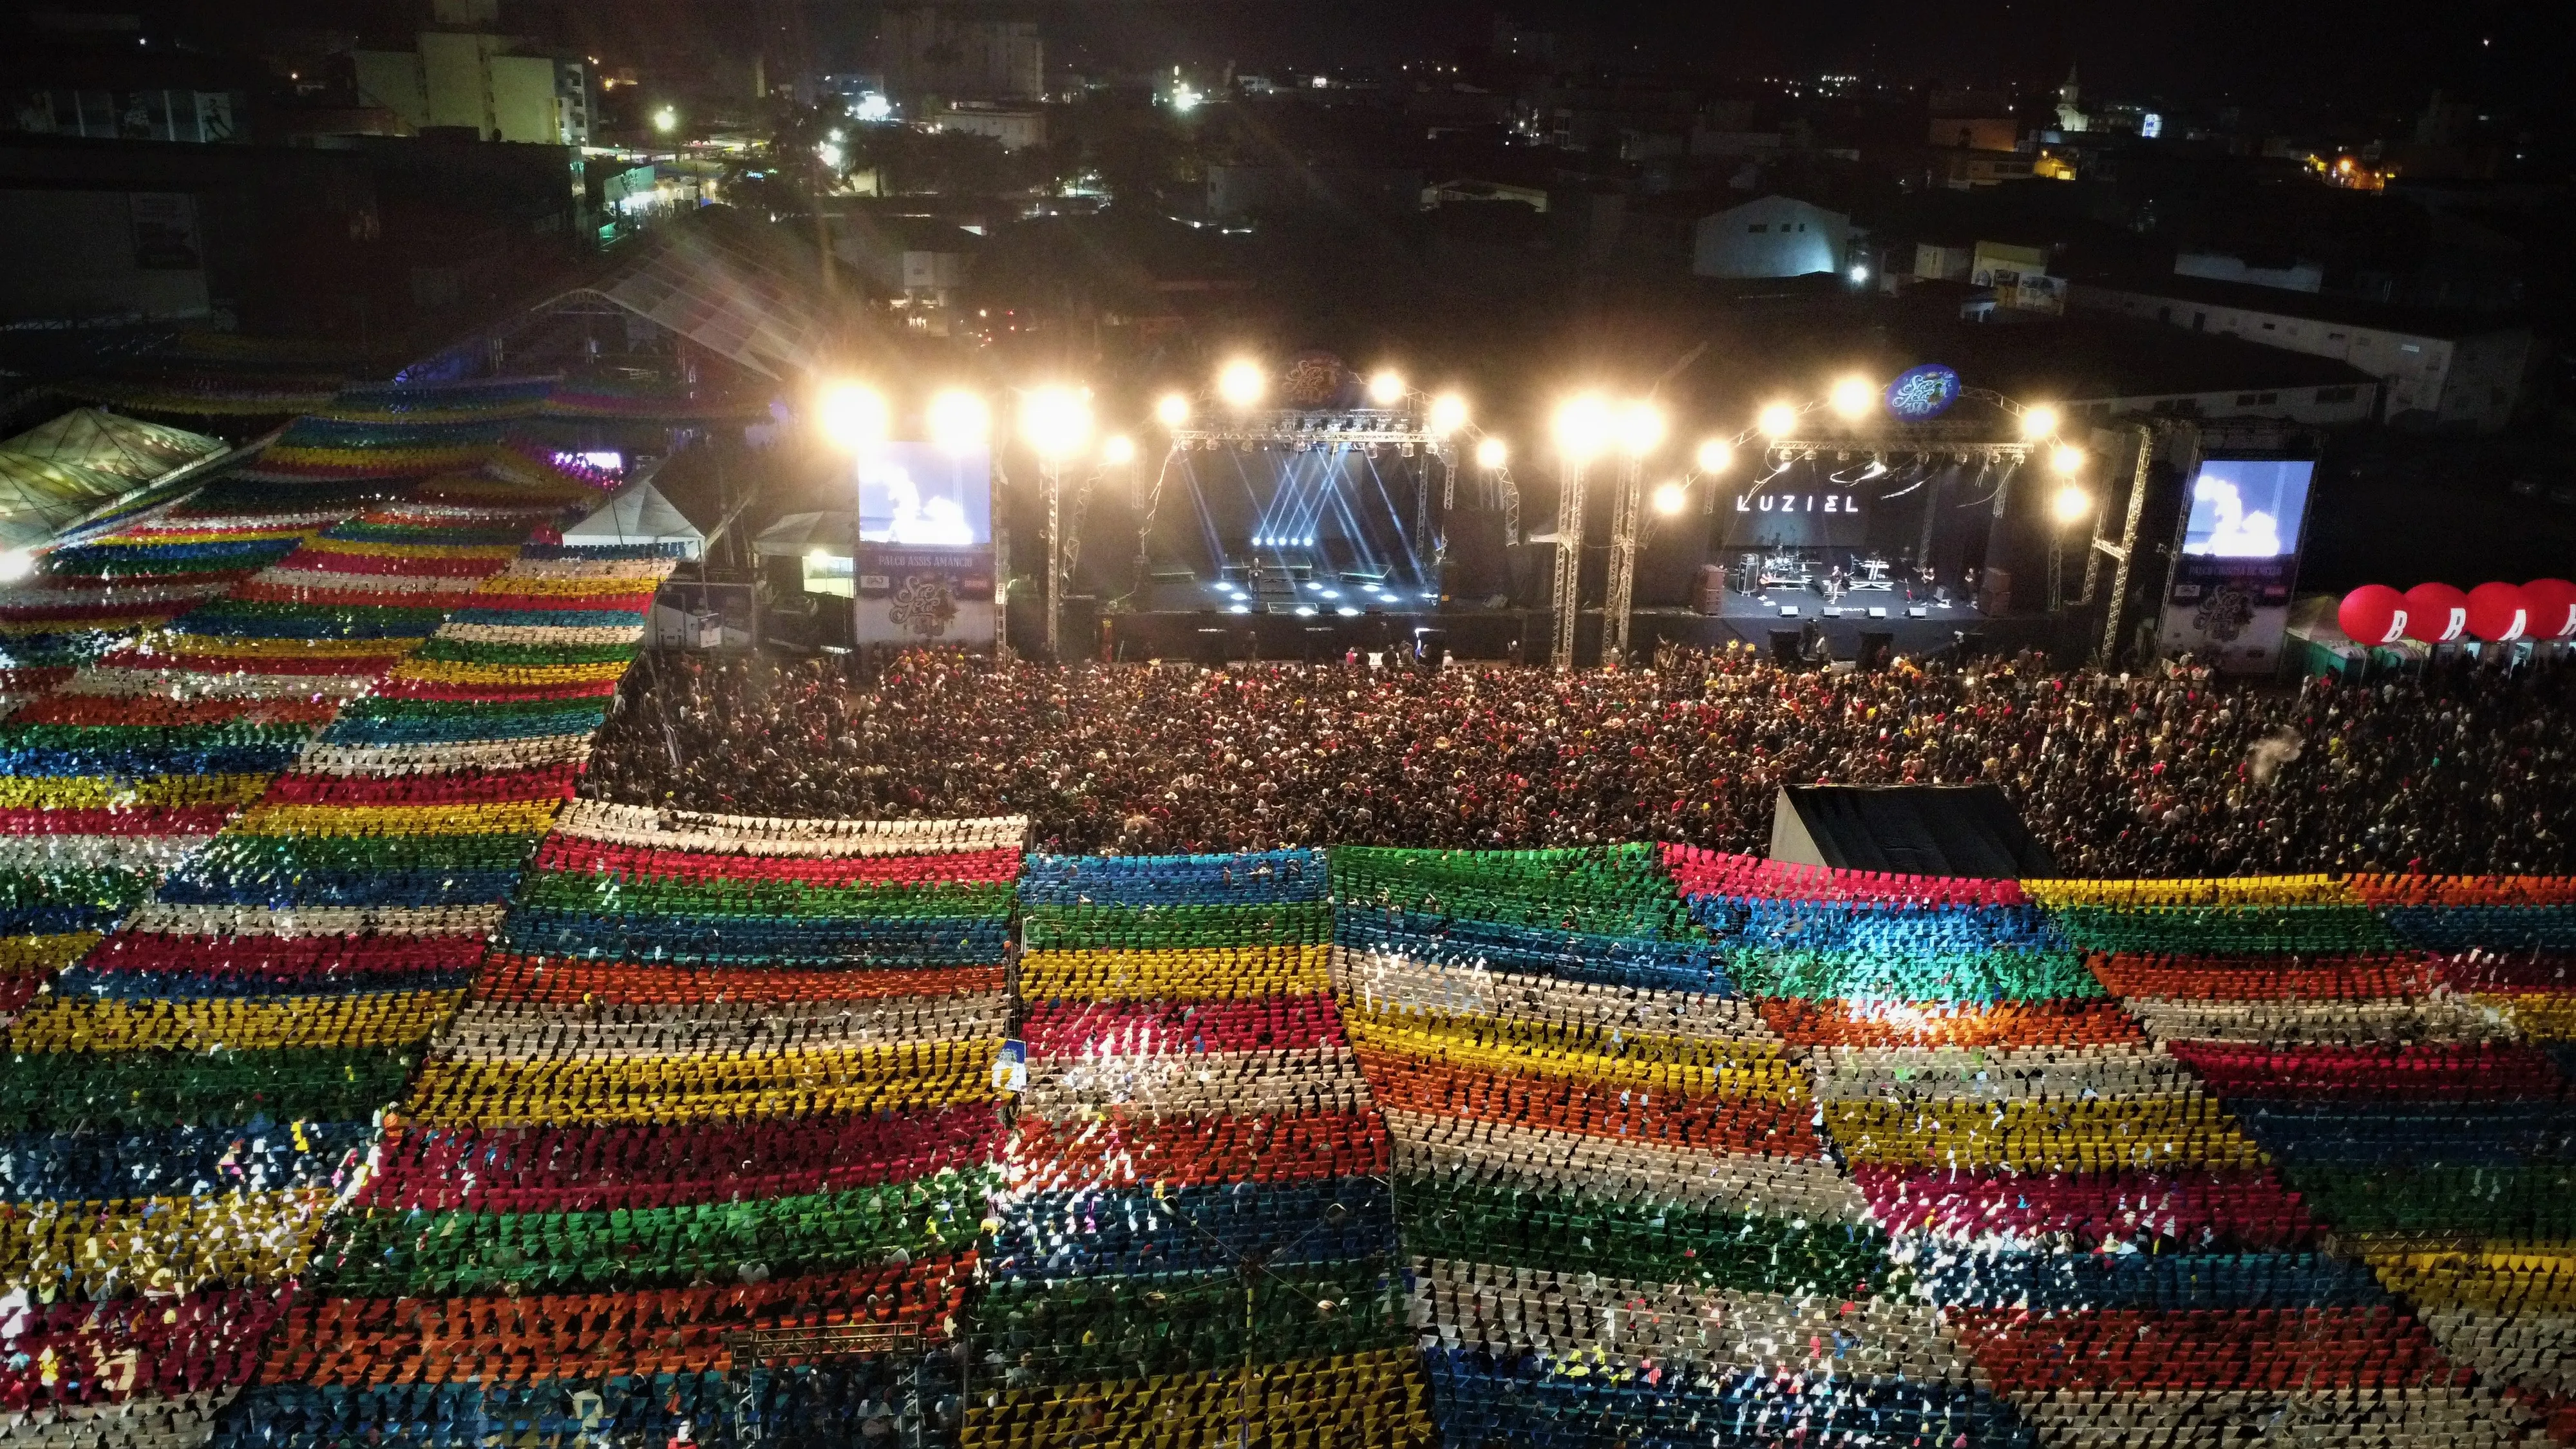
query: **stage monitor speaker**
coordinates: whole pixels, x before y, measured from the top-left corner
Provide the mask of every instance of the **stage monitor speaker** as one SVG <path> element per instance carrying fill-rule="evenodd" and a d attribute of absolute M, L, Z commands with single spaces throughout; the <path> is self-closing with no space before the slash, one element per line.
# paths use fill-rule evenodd
<path fill-rule="evenodd" d="M 1441 575 L 1442 590 L 1454 599 L 1480 602 L 1498 596 L 1508 597 L 1512 592 L 1512 570 L 1506 550 L 1502 511 L 1491 509 L 1462 509 L 1449 512 L 1445 521 L 1447 552 Z"/>
<path fill-rule="evenodd" d="M 1857 661 L 1859 669 L 1866 671 L 1884 670 L 1892 663 L 1895 652 L 1895 634 L 1891 631 L 1875 631 L 1865 630 L 1860 633 Z"/>
<path fill-rule="evenodd" d="M 1796 668 L 1802 663 L 1802 632 L 1795 630 L 1773 630 L 1768 633 L 1773 664 L 1785 668 Z"/>

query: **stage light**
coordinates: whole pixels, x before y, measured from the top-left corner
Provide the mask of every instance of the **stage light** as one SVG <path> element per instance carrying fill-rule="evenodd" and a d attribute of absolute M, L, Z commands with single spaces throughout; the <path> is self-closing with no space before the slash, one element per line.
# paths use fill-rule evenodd
<path fill-rule="evenodd" d="M 2021 430 L 2024 438 L 2035 440 L 2054 435 L 2059 430 L 2061 419 L 2057 408 L 2045 405 L 2037 405 L 2025 409 L 2021 417 Z"/>
<path fill-rule="evenodd" d="M 1606 401 L 1597 394 L 1581 394 L 1560 405 L 1554 420 L 1554 435 L 1560 451 L 1567 461 L 1578 465 L 1601 452 L 1612 440 L 1616 421 Z"/>
<path fill-rule="evenodd" d="M 1124 466 L 1134 461 L 1137 451 L 1136 446 L 1132 439 L 1123 434 L 1111 436 L 1104 441 L 1102 452 L 1102 462 L 1111 466 Z"/>
<path fill-rule="evenodd" d="M 1021 436 L 1043 459 L 1060 460 L 1080 450 L 1090 437 L 1093 421 L 1089 403 L 1081 393 L 1063 387 L 1044 387 L 1032 390 L 1023 399 L 1020 423 Z"/>
<path fill-rule="evenodd" d="M 1867 377 L 1853 375 L 1837 380 L 1829 391 L 1829 405 L 1838 416 L 1848 421 L 1857 421 L 1866 416 L 1876 404 L 1878 389 Z"/>
<path fill-rule="evenodd" d="M 1776 439 L 1785 437 L 1796 429 L 1800 410 L 1782 401 L 1764 407 L 1757 416 L 1757 429 L 1766 436 Z"/>
<path fill-rule="evenodd" d="M 1498 470 L 1506 464 L 1509 452 L 1507 444 L 1500 437 L 1488 436 L 1478 442 L 1475 452 L 1475 462 L 1479 468 L 1489 471 Z"/>
<path fill-rule="evenodd" d="M 1165 395 L 1157 401 L 1155 412 L 1158 421 L 1168 429 L 1177 429 L 1189 420 L 1191 413 L 1189 398 L 1176 392 Z"/>
<path fill-rule="evenodd" d="M 1300 604 L 1295 606 L 1294 611 L 1295 616 L 1307 618 L 1314 617 L 1318 612 L 1317 608 L 1312 605 Z"/>
<path fill-rule="evenodd" d="M 35 571 L 37 562 L 33 553 L 25 549 L 12 549 L 0 553 L 0 582 L 14 582 L 25 579 Z"/>
<path fill-rule="evenodd" d="M 1669 517 L 1680 514 L 1686 505 L 1687 495 L 1683 486 L 1675 482 L 1668 482 L 1657 487 L 1652 494 L 1652 506 L 1658 514 Z"/>
<path fill-rule="evenodd" d="M 1368 398 L 1376 407 L 1393 408 L 1405 400 L 1406 388 L 1401 376 L 1390 370 L 1382 370 L 1369 378 L 1366 388 Z"/>
<path fill-rule="evenodd" d="M 1260 402 L 1266 390 L 1266 379 L 1259 364 L 1247 359 L 1240 359 L 1229 363 L 1221 370 L 1217 384 L 1218 395 L 1230 406 L 1239 410 L 1251 408 Z"/>
<path fill-rule="evenodd" d="M 2087 455 L 2082 448 L 2069 444 L 2062 444 L 2052 450 L 2050 462 L 2058 474 L 2071 476 L 2081 471 L 2085 464 Z"/>
<path fill-rule="evenodd" d="M 2057 521 L 2063 525 L 2076 523 L 2084 518 L 2093 508 L 2093 500 L 2087 491 L 2070 481 L 2057 491 L 2052 500 L 2052 511 Z"/>
<path fill-rule="evenodd" d="M 1866 264 L 1860 264 L 1856 263 L 1849 268 L 1848 274 L 1851 281 L 1855 284 L 1864 284 L 1870 279 L 1870 270 Z"/>
<path fill-rule="evenodd" d="M 1719 438 L 1711 438 L 1701 443 L 1696 453 L 1697 470 L 1704 474 L 1714 474 L 1725 471 L 1733 462 L 1733 448 L 1729 441 Z"/>
<path fill-rule="evenodd" d="M 1468 409 L 1465 399 L 1457 393 L 1443 393 L 1434 398 L 1428 411 L 1427 421 L 1428 429 L 1435 436 L 1445 437 L 1463 428 L 1468 421 Z"/>
<path fill-rule="evenodd" d="M 1642 401 L 1631 404 L 1622 411 L 1618 424 L 1619 444 L 1632 457 L 1644 457 L 1660 445 L 1665 435 L 1666 421 L 1662 411 L 1651 403 Z"/>
<path fill-rule="evenodd" d="M 1238 615 L 1249 614 L 1251 610 L 1248 604 L 1237 603 L 1228 607 L 1226 612 L 1231 615 Z"/>
<path fill-rule="evenodd" d="M 819 399 L 818 420 L 825 437 L 844 449 L 857 449 L 883 441 L 889 430 L 890 418 L 887 403 L 882 395 L 873 389 L 856 383 L 841 383 L 829 387 Z"/>
<path fill-rule="evenodd" d="M 1357 607 L 1343 606 L 1336 609 L 1337 616 L 1346 618 L 1359 616 L 1361 612 Z"/>
<path fill-rule="evenodd" d="M 934 443 L 951 453 L 963 453 L 985 445 L 990 433 L 990 407 L 980 395 L 960 389 L 952 389 L 934 395 L 927 409 L 928 428 Z"/>

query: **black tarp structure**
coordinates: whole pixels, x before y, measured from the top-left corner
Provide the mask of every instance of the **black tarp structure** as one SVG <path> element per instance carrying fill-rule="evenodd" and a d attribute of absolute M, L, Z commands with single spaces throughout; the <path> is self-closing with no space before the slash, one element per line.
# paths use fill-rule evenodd
<path fill-rule="evenodd" d="M 2000 789 L 1991 785 L 1941 786 L 1783 786 L 1776 801 L 1770 849 L 1774 861 L 1904 874 L 1991 878 L 2053 876 L 2057 869 L 2047 849 L 2034 839 Z"/>

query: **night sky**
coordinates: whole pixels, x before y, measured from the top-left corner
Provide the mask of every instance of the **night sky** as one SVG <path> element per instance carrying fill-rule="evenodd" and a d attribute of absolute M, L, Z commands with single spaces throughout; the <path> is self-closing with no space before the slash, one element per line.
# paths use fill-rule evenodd
<path fill-rule="evenodd" d="M 1046 22 L 1052 62 L 1105 69 L 1233 61 L 1246 70 L 1456 59 L 1485 49 L 1497 14 L 1584 38 L 1597 55 L 1647 56 L 1719 77 L 1855 72 L 1886 81 L 2045 87 L 2078 63 L 2091 96 L 2278 113 L 2283 129 L 2418 110 L 2434 87 L 2497 109 L 2563 114 L 2576 53 L 2576 4 L 2472 0 L 2400 4 L 2291 3 L 2287 0 L 2061 0 L 1805 3 L 1616 3 L 1612 0 L 1134 0 L 1036 0 L 1018 5 L 949 0 L 960 8 L 1038 16 Z M 660 52 L 739 48 L 766 18 L 798 30 L 825 66 L 852 64 L 880 6 L 851 0 L 505 0 L 504 9 L 552 11 L 612 49 Z M 179 7 L 238 36 L 246 20 L 308 26 L 381 21 L 405 14 L 404 0 L 136 0 L 136 8 Z"/>

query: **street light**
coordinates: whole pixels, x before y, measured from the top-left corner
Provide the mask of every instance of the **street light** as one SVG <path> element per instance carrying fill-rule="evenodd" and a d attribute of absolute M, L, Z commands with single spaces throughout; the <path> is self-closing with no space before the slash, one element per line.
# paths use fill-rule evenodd
<path fill-rule="evenodd" d="M 2021 432 L 2025 439 L 2037 440 L 2053 436 L 2061 425 L 2061 416 L 2057 409 L 2047 405 L 2036 405 L 2024 409 L 2021 418 Z"/>
<path fill-rule="evenodd" d="M 1756 428 L 1763 434 L 1776 440 L 1787 436 L 1796 429 L 1799 413 L 1797 408 L 1785 402 L 1776 402 L 1763 408 L 1757 416 Z"/>
<path fill-rule="evenodd" d="M 1696 463 L 1698 471 L 1704 474 L 1715 474 L 1725 471 L 1733 463 L 1733 449 L 1730 442 L 1721 438 L 1710 438 L 1701 443 L 1696 452 Z"/>
<path fill-rule="evenodd" d="M 652 116 L 653 127 L 658 133 L 669 134 L 676 130 L 679 122 L 678 114 L 674 108 L 666 105 L 657 109 Z"/>
<path fill-rule="evenodd" d="M 1157 401 L 1155 412 L 1158 420 L 1166 429 L 1177 429 L 1189 420 L 1191 413 L 1190 400 L 1181 393 L 1173 392 L 1165 395 Z"/>
<path fill-rule="evenodd" d="M 1509 455 L 1508 445 L 1499 436 L 1488 436 L 1478 441 L 1475 451 L 1475 461 L 1478 467 L 1487 471 L 1498 470 L 1505 466 Z"/>
<path fill-rule="evenodd" d="M 1462 395 L 1452 392 L 1438 395 L 1431 403 L 1426 420 L 1428 429 L 1433 435 L 1444 437 L 1456 432 L 1466 425 L 1468 418 L 1468 405 Z"/>
<path fill-rule="evenodd" d="M 943 450 L 956 455 L 984 446 L 990 436 L 990 407 L 980 395 L 961 389 L 950 389 L 933 396 L 927 410 L 928 428 L 933 442 Z"/>
<path fill-rule="evenodd" d="M 1877 387 L 1866 377 L 1852 375 L 1837 380 L 1829 391 L 1829 405 L 1836 414 L 1847 421 L 1858 421 L 1871 411 L 1877 400 Z"/>
<path fill-rule="evenodd" d="M 1260 365 L 1248 359 L 1239 359 L 1225 365 L 1218 378 L 1217 389 L 1220 398 L 1229 406 L 1238 410 L 1248 410 L 1260 402 L 1266 390 L 1266 379 Z"/>
<path fill-rule="evenodd" d="M 1369 378 L 1366 387 L 1367 395 L 1371 403 L 1380 408 L 1393 408 L 1402 402 L 1406 395 L 1406 386 L 1401 376 L 1391 370 L 1381 370 Z"/>
<path fill-rule="evenodd" d="M 840 383 L 827 388 L 818 401 L 818 421 L 826 438 L 843 449 L 855 451 L 885 440 L 890 428 L 890 413 L 884 396 L 872 388 L 856 383 Z"/>

